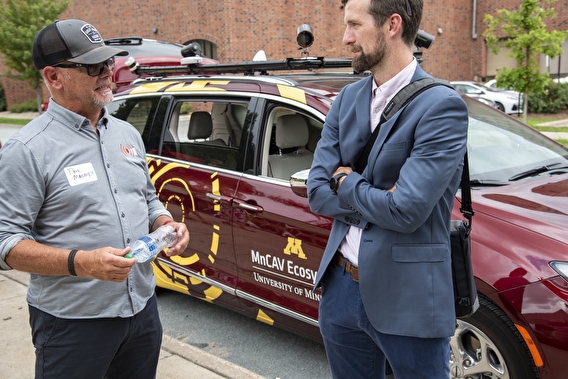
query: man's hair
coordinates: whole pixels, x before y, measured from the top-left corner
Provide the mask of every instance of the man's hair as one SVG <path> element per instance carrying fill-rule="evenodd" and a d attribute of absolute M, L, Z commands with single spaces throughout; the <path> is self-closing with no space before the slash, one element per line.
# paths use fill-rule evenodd
<path fill-rule="evenodd" d="M 403 23 L 402 39 L 407 45 L 412 46 L 418 33 L 423 11 L 423 0 L 369 0 L 369 7 L 368 12 L 372 15 L 377 26 L 383 25 L 391 15 L 395 13 L 401 16 Z M 341 0 L 342 7 L 343 9 L 349 0 Z M 411 14 L 410 16 L 406 7 L 410 7 Z"/>

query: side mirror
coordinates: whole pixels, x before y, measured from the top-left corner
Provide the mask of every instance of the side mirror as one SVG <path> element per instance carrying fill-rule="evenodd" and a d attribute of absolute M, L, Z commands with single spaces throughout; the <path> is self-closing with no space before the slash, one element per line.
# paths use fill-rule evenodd
<path fill-rule="evenodd" d="M 292 191 L 297 195 L 301 197 L 308 198 L 307 189 L 307 183 L 308 175 L 311 169 L 306 169 L 295 173 L 290 177 L 290 183 Z"/>

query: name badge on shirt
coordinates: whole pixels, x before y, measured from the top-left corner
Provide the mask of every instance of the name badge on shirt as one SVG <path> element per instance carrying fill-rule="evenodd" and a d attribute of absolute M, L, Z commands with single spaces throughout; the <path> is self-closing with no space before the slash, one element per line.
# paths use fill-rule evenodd
<path fill-rule="evenodd" d="M 71 186 L 97 181 L 97 175 L 91 162 L 83 164 L 72 166 L 64 168 L 65 173 L 67 177 L 68 181 Z"/>

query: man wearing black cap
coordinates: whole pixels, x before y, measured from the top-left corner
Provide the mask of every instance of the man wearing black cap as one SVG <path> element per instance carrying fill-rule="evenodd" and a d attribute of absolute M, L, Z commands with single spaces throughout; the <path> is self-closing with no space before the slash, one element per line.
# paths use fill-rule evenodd
<path fill-rule="evenodd" d="M 114 56 L 128 53 L 105 45 L 101 36 L 93 26 L 81 20 L 65 20 L 49 25 L 38 33 L 33 44 L 32 58 L 51 94 L 48 110 L 21 129 L 0 149 L 0 270 L 14 269 L 31 273 L 28 295 L 32 339 L 36 350 L 36 378 L 155 378 L 162 334 L 154 291 L 155 281 L 150 263 L 124 257 L 133 241 L 166 223 L 171 223 L 178 235 L 178 241 L 168 251 L 168 256 L 182 253 L 190 240 L 185 224 L 172 221 L 171 216 L 158 199 L 148 173 L 142 139 L 134 127 L 109 115 L 105 107 L 112 99 L 111 82 Z"/>

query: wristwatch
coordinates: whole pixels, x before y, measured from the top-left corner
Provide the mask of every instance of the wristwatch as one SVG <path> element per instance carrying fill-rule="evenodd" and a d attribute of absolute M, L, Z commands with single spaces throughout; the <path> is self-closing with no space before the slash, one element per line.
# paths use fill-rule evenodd
<path fill-rule="evenodd" d="M 339 188 L 340 182 L 340 178 L 349 175 L 343 172 L 341 172 L 331 177 L 330 182 L 330 187 L 333 192 L 337 193 L 337 191 Z"/>

